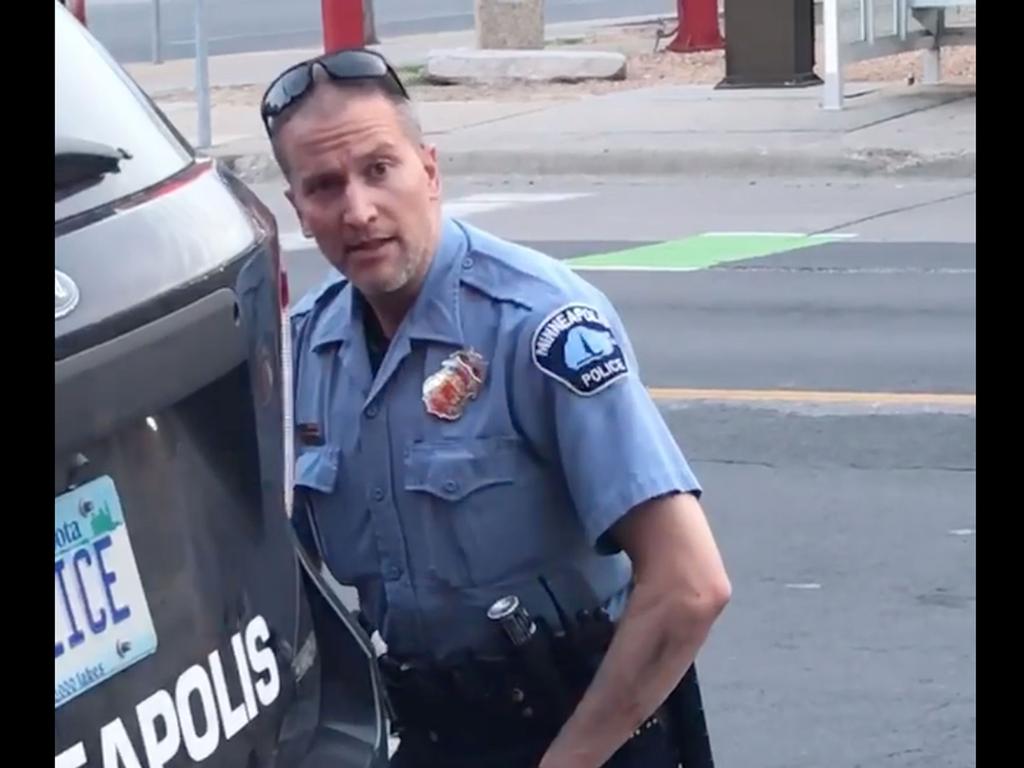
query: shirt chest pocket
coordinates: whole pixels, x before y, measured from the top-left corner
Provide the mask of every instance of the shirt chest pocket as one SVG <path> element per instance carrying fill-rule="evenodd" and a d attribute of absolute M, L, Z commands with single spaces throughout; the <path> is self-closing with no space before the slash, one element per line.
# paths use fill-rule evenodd
<path fill-rule="evenodd" d="M 406 456 L 404 488 L 426 549 L 423 555 L 428 568 L 434 575 L 455 586 L 473 586 L 493 584 L 515 575 L 517 571 L 529 566 L 533 553 L 537 553 L 541 510 L 529 508 L 522 498 L 523 477 L 519 442 L 514 438 L 478 438 L 474 439 L 415 443 Z"/>
<path fill-rule="evenodd" d="M 316 528 L 314 532 L 326 564 L 336 579 L 348 585 L 358 578 L 374 574 L 378 568 L 378 560 L 366 504 L 356 502 L 354 493 L 347 493 L 342 458 L 338 449 L 330 446 L 322 446 L 304 451 L 297 458 L 295 471 L 296 503 L 307 505 Z"/>

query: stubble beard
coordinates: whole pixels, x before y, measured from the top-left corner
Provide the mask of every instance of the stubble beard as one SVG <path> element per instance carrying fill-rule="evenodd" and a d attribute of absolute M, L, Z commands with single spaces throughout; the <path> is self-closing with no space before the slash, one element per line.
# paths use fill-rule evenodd
<path fill-rule="evenodd" d="M 363 294 L 369 298 L 377 298 L 386 299 L 404 293 L 409 289 L 419 276 L 419 267 L 427 260 L 422 257 L 418 259 L 406 256 L 389 275 L 373 280 L 365 286 L 357 286 Z"/>

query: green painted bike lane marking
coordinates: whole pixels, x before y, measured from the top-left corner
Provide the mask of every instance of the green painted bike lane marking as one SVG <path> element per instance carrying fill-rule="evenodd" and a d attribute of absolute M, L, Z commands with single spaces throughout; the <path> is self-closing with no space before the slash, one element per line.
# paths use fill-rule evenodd
<path fill-rule="evenodd" d="M 783 252 L 846 239 L 849 235 L 809 235 L 797 233 L 706 233 L 678 240 L 640 246 L 633 248 L 567 259 L 566 263 L 574 269 L 589 270 L 615 270 L 686 271 L 703 269 L 725 263 L 767 256 Z"/>

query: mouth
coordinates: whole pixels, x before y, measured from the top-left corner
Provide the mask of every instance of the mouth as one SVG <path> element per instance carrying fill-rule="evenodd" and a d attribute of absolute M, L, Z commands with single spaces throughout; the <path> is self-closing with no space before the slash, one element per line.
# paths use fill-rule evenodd
<path fill-rule="evenodd" d="M 376 238 L 359 241 L 348 246 L 347 250 L 350 255 L 354 255 L 360 257 L 364 257 L 377 255 L 382 249 L 396 240 L 393 236 L 392 237 Z"/>

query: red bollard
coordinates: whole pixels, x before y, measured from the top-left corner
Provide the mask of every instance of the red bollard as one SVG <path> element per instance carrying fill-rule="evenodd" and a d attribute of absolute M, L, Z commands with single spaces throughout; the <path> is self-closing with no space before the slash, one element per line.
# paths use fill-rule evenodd
<path fill-rule="evenodd" d="M 724 44 L 719 25 L 717 0 L 677 0 L 678 17 L 679 25 L 677 35 L 668 46 L 668 50 L 680 53 L 685 53 L 723 49 Z"/>
<path fill-rule="evenodd" d="M 86 21 L 85 0 L 66 0 L 65 5 L 75 18 L 84 26 L 87 26 Z"/>
<path fill-rule="evenodd" d="M 363 8 L 362 0 L 321 0 L 324 47 L 325 53 L 331 53 L 339 50 L 364 47 Z"/>

